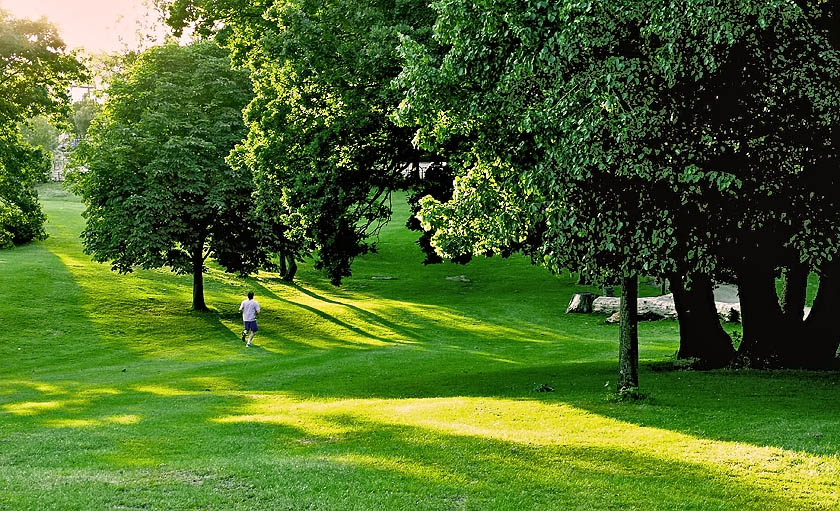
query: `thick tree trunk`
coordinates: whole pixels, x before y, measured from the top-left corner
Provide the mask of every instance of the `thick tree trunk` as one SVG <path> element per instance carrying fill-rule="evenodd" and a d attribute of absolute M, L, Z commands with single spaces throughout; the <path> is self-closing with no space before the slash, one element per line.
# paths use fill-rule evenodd
<path fill-rule="evenodd" d="M 620 307 L 619 352 L 619 365 L 618 388 L 619 392 L 638 388 L 638 345 L 637 312 L 638 286 L 637 276 L 622 279 Z"/>
<path fill-rule="evenodd" d="M 284 277 L 283 277 L 285 281 L 289 282 L 293 282 L 297 269 L 297 265 L 293 254 L 289 254 L 287 257 L 288 261 L 288 268 L 286 273 Z"/>
<path fill-rule="evenodd" d="M 807 282 L 810 269 L 808 265 L 797 262 L 790 265 L 786 268 L 784 273 L 782 293 L 780 299 L 780 305 L 784 319 L 788 329 L 792 332 L 794 332 L 802 328 L 803 322 L 804 309 L 806 301 Z"/>
<path fill-rule="evenodd" d="M 285 278 L 287 274 L 287 272 L 286 257 L 284 252 L 280 252 L 279 255 L 280 255 L 279 260 L 279 272 L 281 276 L 281 277 Z"/>
<path fill-rule="evenodd" d="M 790 365 L 792 352 L 790 334 L 787 330 L 775 287 L 775 276 L 773 270 L 758 264 L 743 264 L 737 273 L 743 331 L 743 339 L 737 353 L 739 365 L 767 368 L 784 367 Z"/>
<path fill-rule="evenodd" d="M 802 365 L 810 367 L 827 367 L 835 364 L 837 351 L 840 346 L 840 265 L 833 263 L 823 269 L 820 279 L 819 288 L 810 313 L 804 324 Z"/>
<path fill-rule="evenodd" d="M 192 306 L 193 310 L 205 311 L 207 308 L 204 298 L 203 273 L 203 265 L 204 261 L 203 252 L 203 246 L 193 249 L 192 259 L 193 265 L 193 302 Z"/>
<path fill-rule="evenodd" d="M 712 281 L 705 275 L 692 275 L 690 288 L 686 288 L 681 275 L 673 275 L 669 278 L 679 322 L 680 338 L 680 345 L 677 357 L 681 359 L 697 358 L 699 367 L 724 367 L 734 358 L 735 353 L 730 336 L 722 328 L 715 304 Z"/>

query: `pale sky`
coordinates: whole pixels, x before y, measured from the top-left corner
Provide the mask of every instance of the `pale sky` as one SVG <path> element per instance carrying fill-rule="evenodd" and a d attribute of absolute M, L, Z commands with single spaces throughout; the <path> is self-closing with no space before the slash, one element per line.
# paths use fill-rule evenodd
<path fill-rule="evenodd" d="M 60 34 L 69 48 L 85 48 L 89 53 L 114 52 L 123 49 L 126 42 L 129 49 L 136 49 L 139 44 L 136 32 L 140 26 L 137 21 L 147 24 L 155 19 L 151 9 L 145 5 L 143 0 L 0 0 L 0 7 L 12 13 L 14 17 L 37 19 L 44 15 L 58 27 Z"/>

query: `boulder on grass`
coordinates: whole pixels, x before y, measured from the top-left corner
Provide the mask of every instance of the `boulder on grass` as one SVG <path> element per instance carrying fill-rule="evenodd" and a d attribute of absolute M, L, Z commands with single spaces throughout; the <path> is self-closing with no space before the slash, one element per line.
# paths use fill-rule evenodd
<path fill-rule="evenodd" d="M 678 319 L 672 293 L 663 296 L 638 298 L 638 320 L 673 319 Z M 616 297 L 597 297 L 592 304 L 592 312 L 608 315 L 607 323 L 617 322 L 617 315 L 614 322 L 611 316 L 618 312 L 620 299 Z M 719 316 L 722 322 L 740 322 L 740 303 L 715 302 L 715 305 Z M 808 310 L 804 312 L 807 316 Z"/>
<path fill-rule="evenodd" d="M 637 314 L 637 321 L 654 321 L 663 319 L 663 317 L 657 313 L 649 311 Z M 605 319 L 605 324 L 615 324 L 620 323 L 620 312 L 616 311 Z"/>
<path fill-rule="evenodd" d="M 654 297 L 639 298 L 637 304 L 637 315 L 639 320 L 676 319 L 677 314 L 672 295 L 670 294 Z M 598 297 L 593 302 L 592 312 L 611 315 L 619 311 L 620 298 L 616 297 Z"/>
<path fill-rule="evenodd" d="M 595 313 L 605 314 L 609 315 L 619 310 L 620 297 L 599 296 L 593 301 L 592 308 L 592 312 Z"/>

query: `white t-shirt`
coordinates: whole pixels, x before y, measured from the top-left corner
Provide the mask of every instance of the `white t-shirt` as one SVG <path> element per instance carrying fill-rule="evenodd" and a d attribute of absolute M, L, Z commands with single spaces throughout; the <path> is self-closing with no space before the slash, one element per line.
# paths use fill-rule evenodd
<path fill-rule="evenodd" d="M 256 321 L 256 314 L 260 312 L 261 309 L 257 301 L 253 299 L 246 299 L 242 301 L 239 309 L 242 313 L 243 321 Z"/>

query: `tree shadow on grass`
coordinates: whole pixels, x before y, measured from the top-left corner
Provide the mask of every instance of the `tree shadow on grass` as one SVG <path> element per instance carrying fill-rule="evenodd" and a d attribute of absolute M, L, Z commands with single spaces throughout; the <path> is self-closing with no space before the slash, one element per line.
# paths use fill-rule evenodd
<path fill-rule="evenodd" d="M 515 361 L 495 359 L 487 351 L 468 349 L 456 342 L 439 341 L 437 337 L 457 338 L 458 330 L 454 329 L 434 338 L 421 328 L 411 329 L 354 305 L 325 297 L 308 289 L 292 284 L 293 289 L 311 298 L 346 308 L 366 321 L 394 332 L 395 336 L 379 335 L 364 331 L 359 336 L 404 349 L 397 356 L 391 351 L 371 350 L 366 354 L 357 353 L 360 345 L 331 332 L 317 331 L 332 344 L 320 348 L 334 353 L 325 353 L 317 371 L 295 367 L 298 361 L 269 359 L 262 361 L 272 369 L 264 373 L 256 366 L 248 385 L 255 391 L 290 391 L 302 396 L 335 399 L 371 398 L 390 399 L 460 396 L 514 397 L 528 399 L 567 402 L 625 422 L 648 425 L 717 440 L 746 442 L 822 454 L 836 453 L 840 444 L 840 431 L 835 420 L 840 408 L 836 398 L 836 374 L 795 372 L 766 373 L 741 371 L 691 372 L 660 372 L 642 369 L 642 389 L 653 395 L 653 400 L 638 406 L 607 403 L 604 398 L 614 387 L 615 365 L 610 361 L 569 363 L 555 352 L 551 361 L 529 362 L 526 367 L 516 366 Z M 258 285 L 259 291 L 273 300 L 292 305 L 353 335 L 360 333 L 352 324 L 317 309 L 279 296 L 266 286 Z M 265 343 L 278 342 L 294 354 L 312 354 L 313 344 L 295 341 L 292 335 L 274 336 Z M 554 393 L 539 395 L 532 390 L 543 383 L 557 389 Z M 306 331 L 312 324 L 294 321 L 289 329 Z M 410 344 L 396 344 L 394 338 L 405 338 Z"/>
<path fill-rule="evenodd" d="M 527 432 L 542 429 L 542 424 L 522 425 L 508 440 L 504 428 L 474 429 L 477 419 L 467 416 L 447 416 L 444 423 L 419 411 L 405 416 L 372 408 L 355 413 L 335 409 L 319 409 L 319 404 L 299 395 L 300 416 L 272 408 L 255 409 L 253 404 L 263 396 L 180 390 L 167 393 L 132 389 L 91 402 L 83 408 L 57 408 L 29 416 L 26 436 L 12 435 L 14 442 L 0 457 L 5 466 L 29 466 L 26 451 L 47 435 L 52 443 L 38 449 L 39 466 L 81 466 L 88 477 L 56 474 L 44 485 L 62 484 L 62 494 L 88 494 L 92 507 L 109 507 L 120 501 L 159 510 L 168 505 L 160 495 L 177 495 L 204 509 L 234 509 L 241 503 L 271 502 L 275 506 L 326 509 L 398 509 L 410 507 L 426 509 L 648 509 L 652 510 L 763 509 L 827 509 L 837 504 L 837 487 L 813 488 L 795 479 L 796 465 L 778 464 L 795 472 L 788 476 L 773 474 L 774 479 L 746 477 L 751 469 L 762 469 L 762 460 L 753 457 L 739 461 L 739 452 L 728 455 L 735 461 L 706 459 L 710 444 L 690 436 L 683 439 L 696 445 L 671 449 L 644 442 L 645 431 L 630 424 L 628 440 L 604 438 L 595 421 L 591 436 L 565 437 L 567 430 L 531 439 Z M 23 477 L 25 469 L 17 476 L 7 476 L 23 495 L 39 496 L 40 480 L 34 476 L 24 488 L 16 478 Z M 107 422 L 108 413 L 118 407 L 140 419 L 131 423 Z M 573 429 L 602 418 L 584 415 L 579 423 L 566 424 Z M 111 485 L 98 491 L 83 491 L 100 483 Z M 404 406 L 415 406 L 423 401 L 412 400 Z M 427 426 L 409 423 L 429 421 Z M 99 420 L 85 425 L 82 420 Z"/>
<path fill-rule="evenodd" d="M 604 402 L 576 403 L 596 413 L 633 424 L 648 425 L 710 439 L 742 442 L 757 445 L 771 445 L 790 450 L 835 456 L 840 452 L 840 401 L 836 398 L 840 385 L 839 373 L 799 371 L 685 371 L 663 372 L 644 368 L 640 379 L 642 391 L 650 393 L 653 397 L 651 405 L 613 405 Z"/>
<path fill-rule="evenodd" d="M 319 300 L 338 302 L 324 295 L 339 296 L 344 305 L 361 295 L 411 304 L 450 309 L 455 313 L 471 316 L 493 325 L 507 323 L 498 321 L 499 317 L 514 319 L 521 317 L 526 320 L 545 319 L 552 321 L 559 319 L 570 298 L 579 288 L 523 261 L 510 259 L 476 260 L 465 266 L 446 263 L 442 265 L 423 265 L 414 244 L 409 242 L 410 248 L 393 247 L 359 257 L 356 266 L 362 269 L 353 273 L 340 288 L 331 287 L 327 280 L 315 274 L 306 287 L 306 291 Z M 413 260 L 414 267 L 399 267 L 407 273 L 392 280 L 374 280 L 382 264 L 392 269 L 404 259 Z M 554 308 L 558 313 L 555 318 L 545 314 L 546 305 L 557 304 Z M 384 262 L 398 253 L 404 257 Z M 466 274 L 466 281 L 459 281 L 460 276 L 453 274 Z M 529 314 L 530 309 L 540 310 L 538 315 Z"/>
<path fill-rule="evenodd" d="M 530 363 L 526 368 L 487 358 L 482 350 L 465 350 L 457 328 L 447 328 L 444 342 L 435 341 L 425 329 L 433 320 L 410 330 L 407 326 L 401 333 L 420 346 L 403 346 L 398 358 L 386 350 L 368 350 L 360 355 L 359 345 L 334 334 L 325 350 L 341 355 L 325 354 L 320 364 L 296 368 L 268 355 L 259 360 L 232 358 L 229 351 L 203 342 L 204 333 L 190 338 L 189 347 L 171 341 L 166 334 L 187 329 L 219 335 L 231 335 L 224 315 L 194 316 L 185 311 L 170 314 L 167 306 L 122 316 L 120 308 L 131 304 L 131 297 L 121 297 L 114 287 L 114 317 L 76 320 L 73 333 L 59 331 L 57 338 L 76 344 L 51 353 L 49 360 L 67 359 L 66 364 L 54 369 L 64 377 L 75 368 L 86 370 L 73 374 L 81 383 L 71 390 L 112 384 L 119 395 L 134 395 L 120 380 L 119 366 L 148 360 L 163 354 L 186 361 L 185 348 L 193 354 L 191 366 L 173 364 L 170 370 L 173 382 L 218 371 L 248 363 L 250 372 L 235 376 L 242 387 L 269 392 L 292 392 L 302 399 L 313 398 L 345 399 L 468 396 L 501 397 L 571 404 L 627 423 L 653 426 L 704 438 L 739 441 L 826 454 L 836 450 L 838 435 L 834 419 L 837 415 L 836 394 L 829 381 L 809 377 L 806 373 L 767 378 L 749 373 L 695 373 L 678 380 L 673 376 L 642 372 L 643 390 L 655 395 L 652 402 L 634 406 L 608 404 L 601 400 L 604 381 L 613 381 L 615 363 Z M 64 421 L 44 426 L 63 430 L 82 429 L 89 419 L 93 428 L 115 414 L 103 404 L 119 398 L 102 397 L 41 399 L 35 377 L 21 394 L 13 393 L 4 401 L 26 404 L 14 409 L 42 419 Z M 151 402 L 125 414 L 143 417 L 139 425 L 120 424 L 123 436 L 152 421 L 147 417 L 177 408 L 179 397 L 136 392 Z M 61 316 L 90 301 L 73 288 L 74 282 L 61 273 L 54 276 L 56 282 L 71 282 L 36 298 L 45 302 L 58 295 L 71 298 L 54 317 L 47 318 L 50 328 L 63 329 Z M 200 400 L 190 418 L 205 424 L 215 397 L 193 397 Z M 141 441 L 139 447 L 130 444 L 122 459 L 149 460 L 150 464 L 167 456 L 140 456 L 146 447 Z M 390 329 L 391 320 L 360 308 L 353 313 L 366 317 L 370 325 Z M 18 375 L 39 365 L 36 359 L 10 358 Z M 538 396 L 530 391 L 540 382 L 555 386 L 557 392 Z M 139 319 L 153 318 L 157 312 L 168 315 L 157 325 L 141 325 Z M 145 428 L 152 445 L 167 440 Z M 132 335 L 153 339 L 148 346 L 136 345 Z M 350 334 L 345 319 L 338 322 L 325 321 Z M 297 351 L 311 353 L 314 346 L 299 342 Z M 469 310 L 453 309 L 461 318 L 470 318 Z M 197 437 L 205 446 L 212 446 L 212 437 Z M 309 309 L 306 313 L 321 322 L 325 319 Z M 189 451 L 179 450 L 169 456 L 189 456 Z M 85 416 L 92 409 L 102 411 L 99 416 Z M 799 445 L 798 437 L 813 436 Z M 360 455 L 352 444 L 344 448 Z M 148 375 L 150 380 L 161 380 L 160 375 Z M 371 330 L 368 334 L 392 340 Z M 78 461 L 85 460 L 86 453 L 80 451 Z M 517 335 L 528 336 L 528 327 Z M 186 392 L 202 391 L 190 386 Z M 21 295 L 12 291 L 12 300 Z M 77 439 L 81 447 L 89 444 Z"/>
<path fill-rule="evenodd" d="M 603 398 L 614 388 L 616 367 L 612 361 L 568 363 L 555 349 L 555 363 L 529 361 L 525 368 L 483 356 L 483 352 L 449 346 L 447 342 L 432 342 L 428 335 L 419 334 L 375 313 L 300 286 L 292 286 L 298 291 L 314 299 L 348 308 L 367 320 L 419 341 L 425 348 L 422 353 L 409 348 L 401 352 L 400 361 L 374 356 L 375 361 L 356 368 L 346 365 L 331 369 L 325 368 L 315 381 L 284 381 L 282 389 L 324 398 L 394 398 L 462 395 L 475 396 L 518 395 L 527 399 L 535 398 L 531 390 L 542 382 L 559 391 L 538 399 L 564 400 L 623 421 L 645 424 L 717 440 L 738 441 L 822 454 L 832 454 L 840 450 L 840 428 L 834 419 L 840 412 L 840 403 L 836 399 L 837 373 L 782 372 L 768 373 L 718 371 L 661 373 L 643 368 L 642 390 L 653 395 L 653 400 L 638 406 L 609 403 Z M 442 337 L 457 336 L 455 329 Z M 431 357 L 438 365 L 427 365 Z"/>
<path fill-rule="evenodd" d="M 480 339 L 487 334 L 486 341 L 506 335 L 517 342 L 545 343 L 545 333 L 535 334 L 533 338 L 522 332 L 507 327 L 496 332 L 490 327 L 477 325 L 466 316 L 449 317 L 446 323 L 437 322 L 434 311 L 413 311 L 397 307 L 396 311 L 401 313 L 402 323 L 390 320 L 381 315 L 353 304 L 327 298 L 301 286 L 284 282 L 283 286 L 304 299 L 282 296 L 268 285 L 253 281 L 249 287 L 255 290 L 257 297 L 266 297 L 259 321 L 260 327 L 271 340 L 260 341 L 266 343 L 273 343 L 274 350 L 289 354 L 300 354 L 302 350 L 325 349 L 356 351 L 366 349 L 409 345 L 431 349 L 439 347 L 443 339 L 464 339 L 466 334 Z M 221 315 L 223 321 L 239 322 L 240 318 L 233 312 L 227 312 Z M 324 308 L 305 303 L 307 298 L 324 303 Z M 226 311 L 235 311 L 237 306 L 231 303 L 223 305 Z"/>
<path fill-rule="evenodd" d="M 259 289 L 261 294 L 279 302 L 301 309 L 306 312 L 314 315 L 352 334 L 359 335 L 365 338 L 385 343 L 391 343 L 394 339 L 383 336 L 373 334 L 355 325 L 350 324 L 332 315 L 328 314 L 317 308 L 304 304 L 280 297 L 265 286 L 255 283 L 255 287 Z M 312 297 L 312 295 L 306 292 L 299 286 L 293 285 L 294 288 Z M 348 305 L 335 301 L 329 301 L 329 303 L 345 306 Z"/>
<path fill-rule="evenodd" d="M 6 376 L 36 372 L 40 374 L 52 371 L 64 372 L 93 365 L 105 366 L 110 365 L 113 355 L 108 335 L 103 335 L 101 329 L 84 309 L 89 297 L 64 262 L 43 243 L 34 243 L 14 250 L 15 264 L 0 276 L 0 300 L 9 319 L 14 318 L 14 325 L 0 325 L 10 336 L 10 342 L 0 344 L 0 359 Z M 62 362 L 57 368 L 53 362 L 57 360 Z"/>
<path fill-rule="evenodd" d="M 355 312 L 369 321 L 379 324 L 401 335 L 411 335 L 411 331 L 392 321 L 388 320 L 381 315 L 379 315 L 347 302 L 343 302 L 328 298 L 318 294 L 311 290 L 294 283 L 284 283 L 297 291 L 319 301 L 345 307 Z"/>
<path fill-rule="evenodd" d="M 392 300 L 381 300 L 382 308 L 388 310 L 390 314 L 372 311 L 354 304 L 351 300 L 341 301 L 318 293 L 311 288 L 272 279 L 269 284 L 283 286 L 297 294 L 325 304 L 325 308 L 340 310 L 344 319 L 326 313 L 316 306 L 306 305 L 294 300 L 280 297 L 265 285 L 254 284 L 262 293 L 280 301 L 295 306 L 329 321 L 344 329 L 350 334 L 359 332 L 364 336 L 384 343 L 409 342 L 416 345 L 437 344 L 443 339 L 463 339 L 474 336 L 490 341 L 501 338 L 511 341 L 544 344 L 555 333 L 550 330 L 525 323 L 515 325 L 508 323 L 488 323 L 471 316 L 467 312 L 449 307 L 431 306 L 416 307 L 412 302 L 396 302 Z M 358 324 L 367 325 L 368 330 L 361 329 Z"/>
<path fill-rule="evenodd" d="M 781 487 L 752 485 L 738 480 L 736 472 L 713 468 L 701 460 L 679 460 L 634 449 L 633 444 L 622 447 L 575 445 L 537 445 L 526 442 L 507 441 L 470 434 L 450 434 L 422 427 L 388 424 L 337 413 L 325 419 L 336 429 L 345 429 L 345 434 L 319 436 L 279 425 L 287 443 L 299 443 L 296 455 L 312 455 L 352 467 L 356 480 L 373 479 L 385 486 L 411 484 L 433 494 L 439 503 L 454 499 L 468 508 L 483 509 L 629 509 L 638 507 L 643 495 L 656 495 L 643 505 L 643 509 L 817 509 L 828 502 L 805 504 L 796 497 L 789 497 Z"/>
<path fill-rule="evenodd" d="M 244 363 L 253 368 L 248 384 L 254 391 L 290 391 L 302 396 L 337 399 L 360 398 L 397 399 L 415 397 L 478 396 L 497 397 L 502 396 L 567 402 L 622 421 L 657 427 L 718 440 L 739 441 L 823 454 L 837 452 L 840 439 L 836 418 L 840 409 L 836 397 L 836 375 L 815 373 L 691 372 L 642 372 L 642 389 L 655 397 L 651 405 L 631 406 L 608 404 L 600 398 L 611 389 L 603 389 L 605 382 L 614 380 L 615 365 L 609 361 L 594 363 L 530 363 L 525 367 L 492 358 L 482 350 L 470 350 L 453 343 L 434 341 L 356 306 L 335 302 L 415 343 L 399 345 L 390 337 L 370 333 L 358 336 L 403 349 L 398 356 L 387 350 L 371 350 L 359 355 L 360 345 L 334 334 L 320 333 L 332 344 L 317 349 L 324 360 L 313 367 L 295 368 L 296 360 L 278 360 L 271 352 L 276 342 L 295 353 L 312 356 L 313 345 L 284 336 L 259 337 L 253 355 L 231 356 L 230 347 L 241 347 L 236 333 L 226 323 L 239 321 L 237 313 L 195 313 L 163 307 L 159 312 L 166 315 L 162 324 L 154 324 L 155 311 L 148 309 L 123 316 L 92 318 L 78 308 L 92 300 L 56 256 L 37 245 L 21 248 L 32 265 L 15 275 L 4 275 L 4 289 L 13 301 L 19 289 L 29 288 L 33 300 L 51 304 L 53 315 L 27 320 L 25 307 L 20 310 L 22 325 L 39 325 L 32 331 L 32 343 L 19 338 L 20 351 L 5 345 L 8 374 L 39 381 L 30 372 L 63 374 L 75 370 L 92 385 L 122 384 L 121 370 L 160 354 L 174 359 L 202 361 L 196 368 L 178 365 L 166 370 L 189 376 L 217 370 L 233 375 Z M 40 399 L 34 386 L 22 386 L 10 396 L 16 402 L 36 403 L 31 410 L 52 406 L 53 399 Z M 34 273 L 47 271 L 52 275 L 44 289 L 34 289 L 26 282 Z M 357 335 L 351 323 L 335 318 L 332 322 L 304 305 L 307 313 Z M 199 333 L 173 342 L 165 336 L 175 328 Z M 543 382 L 556 389 L 555 393 L 537 396 L 532 389 Z M 261 286 L 261 292 L 278 301 L 298 305 Z M 40 363 L 40 357 L 64 360 L 61 366 Z M 64 319 L 69 315 L 75 317 L 69 330 Z M 329 300 L 311 291 L 312 298 Z M 457 336 L 457 328 L 447 334 Z M 299 329 L 311 327 L 301 323 Z"/>
<path fill-rule="evenodd" d="M 837 382 L 832 376 L 819 373 L 776 374 L 733 372 L 687 372 L 680 374 L 654 372 L 643 365 L 641 373 L 642 389 L 653 397 L 637 404 L 612 403 L 607 398 L 615 389 L 616 365 L 609 361 L 585 363 L 546 363 L 520 366 L 478 359 L 470 353 L 460 355 L 407 349 L 398 356 L 343 360 L 319 366 L 317 372 L 274 364 L 266 373 L 256 367 L 247 387 L 254 392 L 290 392 L 304 400 L 400 399 L 466 397 L 501 398 L 571 405 L 624 422 L 663 429 L 714 440 L 766 445 L 823 455 L 836 453 L 840 444 L 840 424 L 836 421 L 840 408 L 837 398 Z M 541 393 L 534 390 L 543 383 L 555 391 Z"/>

